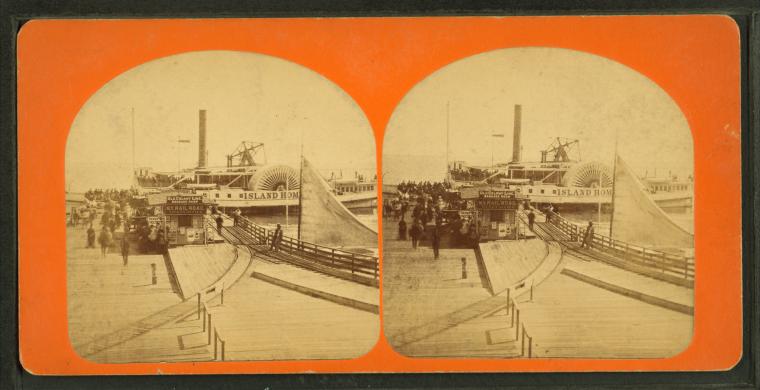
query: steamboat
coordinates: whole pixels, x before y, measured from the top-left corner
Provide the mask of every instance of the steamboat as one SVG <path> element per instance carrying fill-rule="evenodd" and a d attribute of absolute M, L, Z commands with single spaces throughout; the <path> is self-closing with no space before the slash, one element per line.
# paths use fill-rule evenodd
<path fill-rule="evenodd" d="M 580 209 L 589 207 L 609 209 L 612 202 L 613 190 L 613 170 L 609 165 L 596 161 L 580 161 L 580 140 L 556 137 L 540 154 L 540 161 L 523 161 L 521 154 L 521 106 L 515 106 L 512 158 L 510 162 L 487 167 L 468 166 L 462 161 L 453 161 L 448 164 L 448 179 L 454 188 L 477 186 L 486 184 L 502 186 L 513 190 L 518 194 L 528 197 L 533 203 L 559 205 L 564 209 Z M 656 204 L 663 209 L 686 209 L 692 207 L 693 197 L 693 179 L 690 177 L 685 180 L 670 175 L 666 177 L 651 177 L 644 175 L 639 180 Z"/>
<path fill-rule="evenodd" d="M 199 148 L 198 163 L 196 167 L 175 172 L 156 172 L 149 168 L 139 168 L 135 170 L 135 177 L 139 191 L 143 193 L 153 193 L 171 191 L 180 191 L 202 196 L 222 208 L 238 208 L 245 212 L 260 208 L 299 206 L 300 188 L 300 170 L 285 164 L 267 164 L 264 143 L 244 141 L 226 157 L 226 166 L 218 167 L 210 167 L 207 163 L 205 110 L 199 110 Z M 332 176 L 326 180 L 337 198 L 347 207 L 352 209 L 376 207 L 377 198 L 376 183 L 375 179 L 371 180 L 356 172 L 353 178 L 346 178 Z"/>

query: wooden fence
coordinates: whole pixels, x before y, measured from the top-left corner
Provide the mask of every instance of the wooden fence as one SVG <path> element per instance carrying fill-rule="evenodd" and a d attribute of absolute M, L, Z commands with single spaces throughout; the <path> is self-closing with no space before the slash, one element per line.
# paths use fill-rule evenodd
<path fill-rule="evenodd" d="M 373 278 L 377 281 L 379 274 L 379 262 L 377 257 L 343 250 L 315 244 L 285 236 L 284 235 L 275 249 L 286 253 L 315 261 L 320 264 L 350 272 L 350 273 Z M 274 230 L 268 229 L 256 224 L 245 217 L 238 217 L 238 226 L 246 231 L 254 240 L 257 244 L 271 246 L 274 235 Z"/>
<path fill-rule="evenodd" d="M 589 244 L 591 248 L 624 258 L 634 258 L 644 265 L 678 275 L 685 279 L 694 279 L 694 266 L 693 257 L 666 252 L 654 249 L 646 248 L 611 238 L 594 232 Z M 583 242 L 587 228 L 582 228 L 551 212 L 546 212 L 547 220 L 568 237 L 570 241 Z"/>

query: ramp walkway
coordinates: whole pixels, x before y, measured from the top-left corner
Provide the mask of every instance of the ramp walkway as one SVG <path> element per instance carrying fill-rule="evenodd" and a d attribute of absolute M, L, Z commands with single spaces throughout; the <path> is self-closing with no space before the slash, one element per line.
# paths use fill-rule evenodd
<path fill-rule="evenodd" d="M 377 288 L 351 282 L 325 274 L 317 273 L 285 263 L 277 264 L 265 261 L 256 261 L 253 265 L 252 277 L 272 284 L 299 292 L 303 294 L 331 301 L 342 305 L 377 314 L 379 313 L 379 292 Z"/>
<path fill-rule="evenodd" d="M 620 294 L 668 309 L 677 311 L 687 314 L 693 314 L 694 291 L 689 288 L 664 282 L 660 280 L 641 275 L 599 262 L 590 262 L 580 261 L 569 254 L 563 264 L 564 268 L 562 272 L 577 279 Z"/>
<path fill-rule="evenodd" d="M 537 357 L 568 358 L 666 358 L 678 354 L 690 344 L 693 325 L 693 316 L 648 303 L 581 281 L 562 272 L 556 272 L 535 288 L 532 295 L 523 293 L 517 300 L 521 315 L 533 338 L 533 354 Z"/>
<path fill-rule="evenodd" d="M 230 269 L 236 258 L 234 246 L 224 243 L 217 244 L 184 246 L 169 249 L 170 262 L 180 289 L 180 294 L 185 300 L 218 281 Z"/>
<path fill-rule="evenodd" d="M 311 296 L 251 277 L 242 279 L 226 293 L 223 305 L 217 300 L 211 304 L 213 326 L 226 343 L 224 360 L 345 359 L 357 358 L 369 352 L 378 340 L 380 327 L 378 315 L 322 299 L 316 299 Z M 197 323 L 195 332 L 200 332 L 203 324 Z M 255 262 L 254 269 L 261 262 Z"/>

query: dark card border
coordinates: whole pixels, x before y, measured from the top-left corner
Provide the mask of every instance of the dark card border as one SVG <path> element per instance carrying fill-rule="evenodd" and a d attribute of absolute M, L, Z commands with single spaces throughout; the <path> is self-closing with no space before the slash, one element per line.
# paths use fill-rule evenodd
<path fill-rule="evenodd" d="M 722 1 L 543 1 L 387 1 L 379 2 L 365 1 L 294 0 L 288 1 L 179 1 L 163 0 L 141 1 L 12 1 L 0 3 L 0 63 L 2 74 L 0 81 L 0 172 L 5 179 L 0 191 L 0 267 L 0 337 L 2 341 L 0 367 L 0 388 L 29 389 L 138 388 L 142 389 L 277 388 L 486 388 L 516 387 L 539 388 L 608 387 L 657 388 L 757 388 L 760 371 L 757 342 L 760 311 L 758 304 L 758 277 L 760 270 L 757 253 L 760 237 L 754 233 L 760 229 L 756 207 L 760 198 L 756 189 L 760 176 L 757 160 L 760 153 L 760 3 L 746 0 Z M 353 374 L 138 376 L 61 377 L 31 375 L 20 366 L 18 352 L 17 223 L 16 64 L 16 35 L 25 21 L 40 18 L 161 18 L 385 16 L 524 15 L 674 14 L 712 13 L 730 15 L 738 24 L 741 37 L 742 158 L 743 244 L 743 313 L 744 337 L 742 358 L 732 370 L 722 372 L 594 373 L 412 374 Z"/>

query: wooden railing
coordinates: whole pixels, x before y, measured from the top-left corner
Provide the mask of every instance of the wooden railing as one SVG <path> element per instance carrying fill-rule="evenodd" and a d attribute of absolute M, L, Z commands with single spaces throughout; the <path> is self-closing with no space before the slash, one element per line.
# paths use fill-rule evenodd
<path fill-rule="evenodd" d="M 316 260 L 321 264 L 348 271 L 352 274 L 357 274 L 378 279 L 379 265 L 378 258 L 373 256 L 343 250 L 315 244 L 285 236 L 283 236 L 276 249 L 292 255 L 296 255 L 304 258 Z M 258 225 L 244 217 L 238 217 L 238 226 L 243 229 L 254 239 L 257 244 L 271 246 L 274 238 L 274 231 Z"/>
<path fill-rule="evenodd" d="M 633 256 L 645 265 L 678 275 L 685 279 L 694 279 L 694 268 L 693 257 L 670 253 L 654 249 L 646 248 L 608 237 L 597 233 L 593 233 L 593 237 L 588 244 L 594 249 L 607 252 L 615 255 L 619 255 L 624 258 Z M 582 228 L 566 220 L 557 214 L 550 212 L 544 212 L 547 216 L 548 221 L 569 237 L 571 241 L 582 242 L 587 228 Z"/>
<path fill-rule="evenodd" d="M 528 332 L 524 323 L 520 319 L 520 310 L 514 301 L 510 296 L 512 291 L 508 289 L 507 292 L 507 313 L 510 317 L 510 328 L 515 328 L 515 342 L 519 341 L 521 344 L 521 356 L 523 357 L 532 358 L 533 343 L 533 339 Z M 531 286 L 531 301 L 533 292 Z"/>
<path fill-rule="evenodd" d="M 226 339 L 222 336 L 221 332 L 213 320 L 212 311 L 209 309 L 207 301 L 203 301 L 202 297 L 207 295 L 213 292 L 213 289 L 197 293 L 198 301 L 198 317 L 203 320 L 202 327 L 203 332 L 207 334 L 207 345 L 211 345 L 213 341 L 214 348 L 213 361 L 219 360 L 224 361 L 225 359 L 226 345 Z M 221 301 L 220 305 L 224 305 L 224 290 L 222 287 L 221 294 Z"/>

